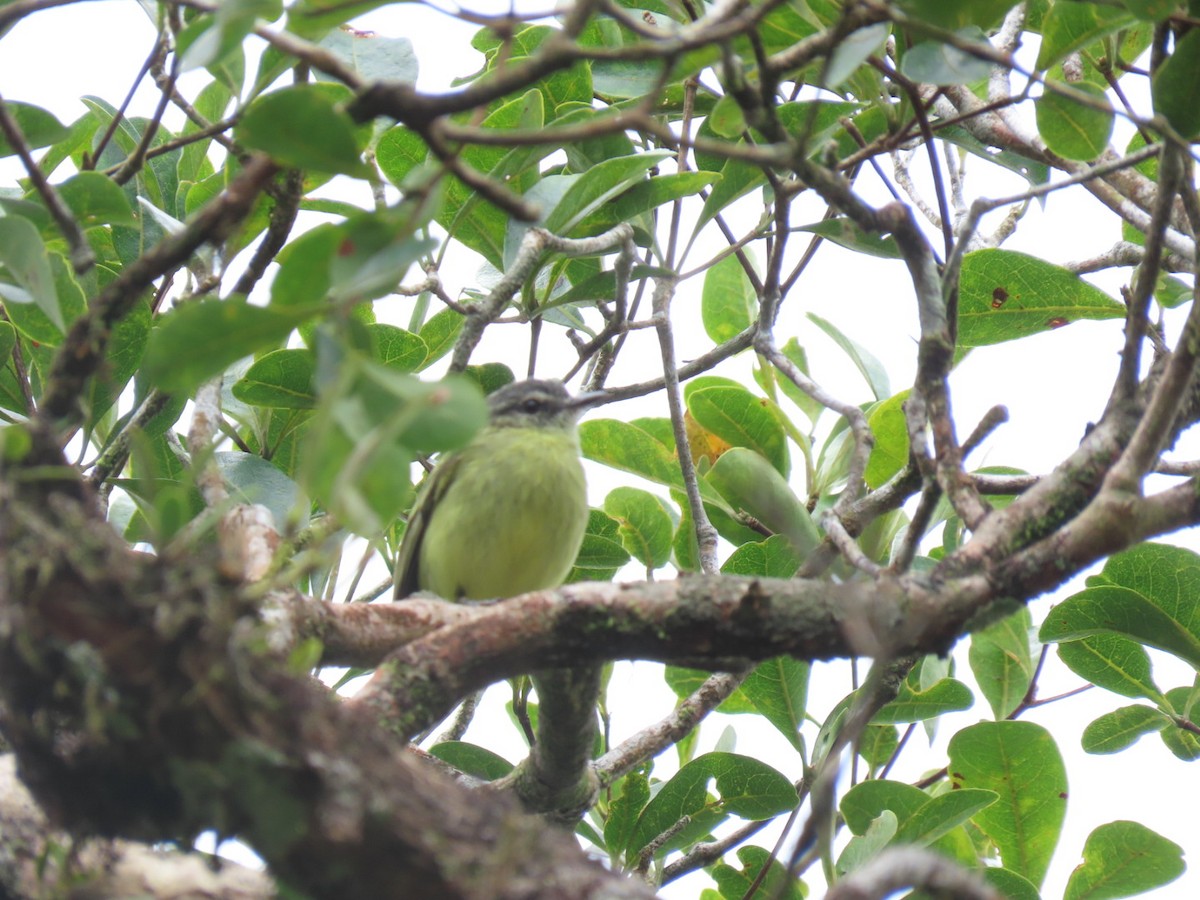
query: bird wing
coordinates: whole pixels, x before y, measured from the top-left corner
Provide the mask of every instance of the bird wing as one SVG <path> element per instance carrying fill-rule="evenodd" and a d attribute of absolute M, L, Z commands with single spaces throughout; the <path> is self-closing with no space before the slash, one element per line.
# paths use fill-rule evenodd
<path fill-rule="evenodd" d="M 451 484 L 462 457 L 461 453 L 454 453 L 440 461 L 426 477 L 419 490 L 410 511 L 405 532 L 402 538 L 395 565 L 393 599 L 400 600 L 419 591 L 419 564 L 420 550 L 433 510 Z"/>

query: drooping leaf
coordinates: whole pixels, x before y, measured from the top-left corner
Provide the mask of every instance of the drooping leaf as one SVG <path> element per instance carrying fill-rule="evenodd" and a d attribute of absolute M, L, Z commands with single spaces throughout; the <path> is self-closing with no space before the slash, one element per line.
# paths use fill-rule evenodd
<path fill-rule="evenodd" d="M 1007 718 L 1024 700 L 1032 680 L 1034 668 L 1030 644 L 1031 615 L 1026 607 L 1021 607 L 1017 612 L 971 635 L 969 655 L 970 666 L 978 684 L 998 720 Z"/>
<path fill-rule="evenodd" d="M 803 560 L 819 543 L 820 535 L 811 515 L 783 477 L 760 453 L 744 448 L 734 448 L 723 454 L 704 477 L 704 481 L 716 490 L 734 512 L 747 513 L 772 532 L 789 540 L 796 558 Z"/>
<path fill-rule="evenodd" d="M 748 328 L 757 318 L 757 297 L 737 255 L 729 255 L 712 266 L 706 273 L 701 298 L 701 315 L 706 333 L 717 344 L 723 343 Z"/>
<path fill-rule="evenodd" d="M 14 304 L 34 304 L 60 333 L 66 330 L 66 322 L 55 286 L 55 280 L 46 246 L 34 225 L 24 218 L 13 216 L 0 217 L 0 278 L 0 300 L 8 307 Z"/>
<path fill-rule="evenodd" d="M 1200 33 L 1193 29 L 1183 36 L 1176 44 L 1174 51 L 1155 73 L 1152 85 L 1154 111 L 1164 116 L 1180 135 L 1187 139 L 1200 134 L 1200 111 L 1197 107 L 1195 91 L 1200 79 Z"/>
<path fill-rule="evenodd" d="M 977 788 L 993 791 L 1000 796 L 998 801 L 975 814 L 972 821 L 996 843 L 1004 865 L 1038 885 L 1043 881 L 1060 834 L 1066 810 L 1067 790 L 1066 771 L 1060 754 L 1050 734 L 1038 724 L 1021 721 L 982 722 L 962 729 L 951 739 L 948 747 L 950 779 L 955 788 Z"/>
<path fill-rule="evenodd" d="M 876 400 L 883 400 L 891 395 L 888 376 L 885 369 L 876 357 L 855 341 L 847 336 L 831 322 L 813 313 L 808 313 L 808 318 L 837 343 L 851 360 L 867 382 Z"/>
<path fill-rule="evenodd" d="M 903 407 L 910 391 L 905 390 L 873 406 L 868 414 L 868 423 L 875 440 L 871 450 L 864 476 L 868 486 L 874 490 L 881 486 L 905 467 L 909 458 L 909 442 L 907 422 Z"/>

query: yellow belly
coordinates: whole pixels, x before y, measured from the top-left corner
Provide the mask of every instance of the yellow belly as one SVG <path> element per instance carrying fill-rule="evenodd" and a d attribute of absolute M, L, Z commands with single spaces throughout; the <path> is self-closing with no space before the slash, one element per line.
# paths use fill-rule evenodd
<path fill-rule="evenodd" d="M 575 436 L 567 432 L 514 428 L 496 429 L 463 451 L 466 455 L 432 515 L 419 553 L 419 580 L 421 587 L 448 599 L 480 600 L 505 597 L 560 585 L 569 573 L 581 544 L 588 517 L 586 487 Z M 430 546 L 439 547 L 435 565 L 426 551 Z"/>

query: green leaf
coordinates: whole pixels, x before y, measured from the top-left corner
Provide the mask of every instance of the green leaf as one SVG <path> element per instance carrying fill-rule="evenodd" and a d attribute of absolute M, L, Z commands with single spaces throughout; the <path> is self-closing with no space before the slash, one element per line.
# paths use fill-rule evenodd
<path fill-rule="evenodd" d="M 459 741 L 441 741 L 430 748 L 430 754 L 466 774 L 485 781 L 494 781 L 510 773 L 515 767 L 505 759 L 492 751 L 475 744 Z"/>
<path fill-rule="evenodd" d="M 664 671 L 664 682 L 679 699 L 687 698 L 704 685 L 711 673 L 704 671 L 667 665 Z M 757 712 L 753 703 L 739 688 L 717 707 L 722 714 L 748 714 Z"/>
<path fill-rule="evenodd" d="M 964 149 L 990 164 L 1000 166 L 1022 177 L 1032 186 L 1043 185 L 1049 183 L 1050 169 L 1048 165 L 1007 150 L 1001 150 L 981 142 L 961 126 L 947 126 L 938 130 L 938 137 Z"/>
<path fill-rule="evenodd" d="M 389 0 L 299 0 L 288 11 L 288 30 L 304 38 L 315 38 L 324 34 L 332 28 L 379 7 L 386 5 Z"/>
<path fill-rule="evenodd" d="M 265 506 L 271 513 L 277 529 L 282 532 L 286 529 L 291 515 L 301 497 L 297 484 L 269 462 L 253 454 L 233 451 L 218 451 L 214 456 L 214 460 L 233 498 L 239 502 Z"/>
<path fill-rule="evenodd" d="M 53 114 L 37 106 L 17 101 L 5 100 L 4 105 L 10 115 L 15 119 L 28 149 L 36 149 L 56 143 L 65 139 L 70 132 Z M 12 155 L 16 152 L 4 135 L 0 133 L 0 158 Z"/>
<path fill-rule="evenodd" d="M 545 218 L 544 227 L 556 235 L 566 235 L 585 217 L 635 184 L 642 181 L 649 170 L 671 155 L 669 151 L 651 151 L 628 156 L 609 159 L 594 166 L 573 181 L 556 206 Z"/>
<path fill-rule="evenodd" d="M 750 281 L 736 255 L 731 254 L 719 261 L 708 270 L 705 276 L 701 300 L 701 315 L 705 331 L 715 343 L 720 344 L 734 337 L 749 327 L 757 318 L 757 298 Z"/>
<path fill-rule="evenodd" d="M 740 686 L 739 691 L 767 721 L 774 725 L 797 750 L 802 750 L 804 745 L 799 731 L 804 722 L 808 687 L 811 665 L 785 656 L 765 661 L 755 668 Z"/>
<path fill-rule="evenodd" d="M 1169 17 L 1176 9 L 1178 5 L 1176 0 L 1124 0 L 1125 7 L 1135 16 L 1139 19 L 1147 21 L 1162 21 Z"/>
<path fill-rule="evenodd" d="M 964 3 L 947 3 L 942 0 L 899 0 L 898 5 L 910 16 L 920 21 L 948 30 L 958 30 L 970 25 L 983 29 L 987 29 L 998 24 L 1010 8 L 1016 5 L 1017 0 L 974 0 Z"/>
<path fill-rule="evenodd" d="M 903 469 L 909 458 L 909 441 L 907 423 L 903 407 L 910 393 L 907 389 L 873 406 L 868 415 L 868 423 L 875 441 L 872 447 L 864 475 L 867 485 L 874 491 Z"/>
<path fill-rule="evenodd" d="M 340 241 L 329 263 L 330 299 L 345 304 L 356 303 L 377 298 L 394 291 L 413 263 L 436 247 L 436 239 L 415 237 L 411 234 L 417 223 L 411 220 L 400 207 L 380 214 L 365 214 L 348 220 L 338 227 Z"/>
<path fill-rule="evenodd" d="M 1176 880 L 1186 869 L 1181 847 L 1139 823 L 1130 821 L 1117 821 L 1097 826 L 1088 837 L 1083 850 L 1084 862 L 1071 873 L 1064 895 L 1064 900 L 1114 900 L 1147 892 Z"/>
<path fill-rule="evenodd" d="M 924 804 L 907 819 L 902 821 L 896 835 L 895 842 L 927 846 L 966 822 L 979 812 L 996 802 L 999 798 L 995 791 L 967 788 L 948 792 L 932 798 Z"/>
<path fill-rule="evenodd" d="M 773 535 L 765 540 L 740 544 L 721 567 L 721 573 L 755 577 L 790 578 L 795 575 L 803 561 L 803 557 L 798 553 L 790 540 L 782 535 Z"/>
<path fill-rule="evenodd" d="M 736 98 L 728 93 L 719 99 L 707 118 L 710 127 L 715 134 L 726 139 L 738 139 L 747 128 L 746 119 Z"/>
<path fill-rule="evenodd" d="M 105 364 L 91 381 L 88 400 L 88 423 L 93 424 L 113 406 L 130 380 L 140 368 L 151 328 L 152 318 L 148 297 L 143 296 L 114 326 L 105 353 Z M 70 278 L 70 269 L 64 264 L 60 264 L 62 268 L 61 278 Z M 82 291 L 74 284 L 73 289 L 78 290 L 82 304 Z"/>
<path fill-rule="evenodd" d="M 1032 682 L 1034 667 L 1030 644 L 1031 617 L 1027 607 L 1021 607 L 1017 612 L 971 635 L 969 663 L 981 691 L 987 699 L 996 720 L 1004 719 L 1017 709 L 1025 697 Z"/>
<path fill-rule="evenodd" d="M 890 23 L 882 22 L 858 29 L 847 36 L 837 44 L 823 73 L 824 87 L 831 90 L 835 88 L 850 77 L 866 59 L 882 48 L 890 32 Z"/>
<path fill-rule="evenodd" d="M 428 155 L 428 147 L 417 133 L 403 126 L 396 126 L 389 129 L 381 135 L 376 144 L 376 161 L 382 173 L 395 185 L 399 186 L 416 167 L 424 163 Z"/>
<path fill-rule="evenodd" d="M 464 317 L 455 310 L 448 307 L 433 316 L 419 329 L 418 334 L 427 347 L 427 356 L 420 369 L 425 369 L 451 351 L 464 323 Z"/>
<path fill-rule="evenodd" d="M 1059 644 L 1057 650 L 1059 657 L 1071 670 L 1093 684 L 1126 697 L 1149 699 L 1157 703 L 1164 699 L 1153 680 L 1150 657 L 1141 645 L 1127 638 L 1111 633 L 1099 633 L 1084 638 Z"/>
<path fill-rule="evenodd" d="M 682 477 L 674 452 L 644 430 L 631 423 L 608 419 L 593 419 L 582 423 L 579 430 L 582 450 L 584 457 L 624 471 L 639 475 L 658 483 L 683 489 Z"/>
<path fill-rule="evenodd" d="M 13 216 L 0 217 L 0 273 L 0 298 L 8 309 L 14 304 L 33 304 L 40 310 L 59 332 L 65 332 L 66 324 L 55 286 L 55 280 L 46 246 L 34 225 L 26 219 Z"/>
<path fill-rule="evenodd" d="M 1102 89 L 1086 82 L 1077 82 L 1065 86 L 1073 91 L 1087 95 L 1104 108 L 1085 104 L 1071 97 L 1047 88 L 1035 104 L 1038 130 L 1050 150 L 1066 159 L 1088 161 L 1095 159 L 1106 149 L 1113 130 L 1114 112 Z"/>
<path fill-rule="evenodd" d="M 609 492 L 604 501 L 604 510 L 620 523 L 621 542 L 633 556 L 649 568 L 658 568 L 666 565 L 670 558 L 672 537 L 674 530 L 674 523 L 660 500 L 648 492 L 630 487 L 619 487 Z"/>
<path fill-rule="evenodd" d="M 280 267 L 271 284 L 270 299 L 271 306 L 288 306 L 292 307 L 313 305 L 326 298 L 331 287 L 330 263 L 342 239 L 341 229 L 331 223 L 323 223 L 302 234 L 284 247 L 275 258 Z"/>
<path fill-rule="evenodd" d="M 464 376 L 449 376 L 438 383 L 426 383 L 357 354 L 349 353 L 340 361 L 336 380 L 322 389 L 318 409 L 308 429 L 300 467 L 301 482 L 312 497 L 359 534 L 377 536 L 412 500 L 409 467 L 415 454 L 450 450 L 464 445 L 487 420 L 487 404 L 473 382 Z"/>
<path fill-rule="evenodd" d="M 784 429 L 769 407 L 769 402 L 752 394 L 743 387 L 718 385 L 685 392 L 685 400 L 689 413 L 703 428 L 734 447 L 742 447 L 753 450 L 769 462 L 785 478 L 791 468 Z"/>
<path fill-rule="evenodd" d="M 513 383 L 516 379 L 511 369 L 502 363 L 487 363 L 480 365 L 468 365 L 463 373 L 472 378 L 477 384 L 485 395 L 489 395 L 502 386 Z"/>
<path fill-rule="evenodd" d="M 696 221 L 689 243 L 693 242 L 707 223 L 722 213 L 736 200 L 766 181 L 761 168 L 737 159 L 721 160 L 715 157 L 708 165 L 720 165 L 720 176 L 710 192 Z"/>
<path fill-rule="evenodd" d="M 371 32 L 337 29 L 330 32 L 319 41 L 319 46 L 329 51 L 365 81 L 387 80 L 397 82 L 414 83 L 418 75 L 418 61 L 411 41 L 406 37 L 390 38 Z M 317 73 L 317 78 L 330 79 L 323 73 Z"/>
<path fill-rule="evenodd" d="M 808 318 L 837 343 L 851 360 L 867 382 L 876 400 L 883 400 L 891 395 L 889 381 L 886 370 L 875 356 L 843 333 L 830 322 L 813 313 L 808 313 Z"/>
<path fill-rule="evenodd" d="M 982 722 L 963 729 L 951 738 L 948 748 L 950 779 L 955 788 L 977 788 L 997 792 L 1000 800 L 973 816 L 974 823 L 997 844 L 1004 865 L 1038 885 L 1042 883 L 1060 835 L 1066 807 L 1067 779 L 1061 756 L 1050 734 L 1038 724 L 1020 721 Z"/>
<path fill-rule="evenodd" d="M 13 326 L 8 322 L 4 321 L 0 321 L 0 360 L 7 361 L 17 341 L 17 333 Z"/>
<path fill-rule="evenodd" d="M 778 384 L 784 395 L 794 403 L 810 420 L 815 425 L 825 407 L 802 391 L 786 376 L 780 375 L 778 379 Z M 787 340 L 782 349 L 783 354 L 806 376 L 811 375 L 807 359 L 807 353 L 794 337 Z"/>
<path fill-rule="evenodd" d="M 308 349 L 280 349 L 269 353 L 256 360 L 232 389 L 233 397 L 249 405 L 277 408 L 308 409 L 315 406 L 316 398 L 313 386 L 316 364 L 315 355 Z"/>
<path fill-rule="evenodd" d="M 269 21 L 278 18 L 282 10 L 279 0 L 228 0 L 216 7 L 213 15 L 199 17 L 191 21 L 180 36 L 179 43 L 181 71 L 186 71 L 197 68 L 213 66 L 240 49 L 242 44 L 260 16 Z"/>
<path fill-rule="evenodd" d="M 986 57 L 974 55 L 957 46 L 935 40 L 926 40 L 916 44 L 906 51 L 901 59 L 900 72 L 911 80 L 919 82 L 940 85 L 954 85 L 967 84 L 986 79 L 990 73 L 992 64 Z M 958 31 L 958 36 L 966 41 L 979 43 L 990 50 L 984 32 L 976 26 Z"/>
<path fill-rule="evenodd" d="M 1134 23 L 1133 17 L 1126 11 L 1116 7 L 1084 2 L 1068 2 L 1052 4 L 1042 20 L 1042 38 L 1036 65 L 1037 70 L 1044 71 L 1070 54 L 1095 42 L 1104 36 Z"/>
<path fill-rule="evenodd" d="M 634 771 L 621 778 L 612 785 L 609 812 L 604 824 L 604 844 L 614 856 L 622 850 L 627 847 L 637 821 L 651 796 L 648 777 L 644 772 Z"/>
<path fill-rule="evenodd" d="M 1200 759 L 1200 737 L 1190 730 L 1172 723 L 1173 727 L 1163 728 L 1159 735 L 1171 753 L 1184 762 L 1190 762 Z M 1193 715 L 1193 708 L 1195 701 L 1194 687 L 1178 687 L 1166 691 L 1166 709 L 1170 714 L 1187 718 Z"/>
<path fill-rule="evenodd" d="M 1042 641 L 1067 641 L 1107 632 L 1123 635 L 1139 643 L 1165 650 L 1200 669 L 1200 630 L 1195 613 L 1194 594 L 1186 591 L 1188 585 L 1182 584 L 1176 589 L 1150 596 L 1138 590 L 1114 585 L 1098 585 L 1073 595 L 1052 610 L 1043 624 L 1040 635 Z M 1189 582 L 1200 573 L 1200 569 L 1180 574 Z"/>
<path fill-rule="evenodd" d="M 372 339 L 375 358 L 382 363 L 402 372 L 415 372 L 420 370 L 424 365 L 428 356 L 428 349 L 424 341 L 420 336 L 392 325 L 381 323 L 375 323 L 365 326 Z"/>
<path fill-rule="evenodd" d="M 1043 900 L 1036 886 L 1028 879 L 1010 869 L 993 866 L 985 866 L 982 870 L 982 875 L 985 881 L 1005 900 Z"/>
<path fill-rule="evenodd" d="M 28 303 L 10 303 L 3 296 L 3 286 L 0 284 L 0 299 L 5 299 L 4 306 L 9 319 L 13 325 L 21 334 L 45 348 L 58 347 L 63 340 L 64 331 L 58 328 L 38 306 Z M 67 323 L 71 323 L 85 312 L 86 306 L 84 291 L 75 278 L 73 269 L 61 254 L 49 253 L 48 259 L 54 282 L 54 288 L 60 308 Z"/>
<path fill-rule="evenodd" d="M 632 558 L 620 541 L 620 522 L 601 510 L 590 508 L 588 523 L 581 546 L 571 571 L 565 580 L 567 584 L 585 581 L 608 581 Z"/>
<path fill-rule="evenodd" d="M 220 373 L 237 360 L 280 343 L 300 324 L 319 311 L 311 307 L 286 309 L 253 306 L 240 299 L 207 300 L 178 307 L 160 319 L 158 326 L 152 331 L 144 360 L 145 373 L 162 390 L 168 393 L 190 393 L 202 382 Z"/>
<path fill-rule="evenodd" d="M 584 234 L 597 234 L 607 230 L 622 222 L 627 222 L 635 228 L 635 241 L 646 246 L 652 245 L 654 224 L 649 212 L 675 200 L 694 195 L 718 180 L 719 176 L 711 172 L 683 172 L 656 176 L 635 183 L 621 195 L 590 213 L 580 224 L 578 230 Z"/>
<path fill-rule="evenodd" d="M 865 835 L 872 822 L 886 810 L 892 811 L 899 821 L 907 820 L 930 801 L 930 795 L 916 787 L 902 782 L 885 779 L 872 779 L 856 785 L 846 792 L 839 804 L 839 810 L 852 834 Z"/>
<path fill-rule="evenodd" d="M 1151 707 L 1139 704 L 1119 708 L 1096 719 L 1086 726 L 1081 737 L 1081 746 L 1087 752 L 1093 754 L 1108 754 L 1122 752 L 1146 734 L 1165 731 L 1172 723 L 1164 713 Z"/>
<path fill-rule="evenodd" d="M 946 713 L 970 708 L 974 701 L 971 691 L 965 684 L 952 678 L 943 678 L 928 687 L 921 687 L 915 669 L 902 685 L 897 697 L 882 708 L 872 720 L 873 724 L 895 724 L 922 721 L 938 717 Z"/>
<path fill-rule="evenodd" d="M 811 233 L 840 246 L 855 252 L 885 259 L 900 259 L 902 255 L 893 237 L 864 232 L 857 224 L 847 217 L 835 216 L 810 225 L 796 227 L 794 231 Z"/>
<path fill-rule="evenodd" d="M 898 827 L 897 815 L 890 810 L 884 810 L 879 817 L 872 821 L 864 835 L 852 837 L 847 843 L 845 848 L 836 860 L 835 871 L 840 875 L 848 874 L 876 857 L 894 840 Z"/>
<path fill-rule="evenodd" d="M 755 451 L 736 447 L 722 454 L 704 478 L 727 502 L 732 511 L 747 513 L 771 531 L 786 538 L 791 544 L 794 557 L 802 560 L 820 543 L 820 535 L 810 513 L 785 480 L 771 464 Z"/>
<path fill-rule="evenodd" d="M 758 894 L 777 900 L 805 900 L 805 891 L 802 882 L 788 873 L 786 867 L 767 849 L 754 846 L 741 846 L 735 852 L 742 867 L 737 869 L 725 862 L 719 862 L 708 871 L 719 888 L 721 897 L 734 900 Z"/>
<path fill-rule="evenodd" d="M 302 84 L 286 87 L 260 97 L 249 106 L 235 130 L 236 140 L 245 147 L 267 153 L 282 165 L 304 169 L 366 177 L 371 173 L 361 160 L 354 122 L 323 85 Z"/>
<path fill-rule="evenodd" d="M 704 812 L 736 815 L 746 820 L 763 820 L 791 809 L 797 802 L 796 790 L 786 776 L 756 759 L 731 753 L 713 752 L 701 756 L 683 766 L 659 791 L 644 809 L 629 844 L 627 858 L 638 852 L 659 835 L 672 828 L 685 816 L 695 817 Z M 718 798 L 710 798 L 707 788 L 714 780 Z M 663 855 L 676 845 L 671 840 L 655 856 Z M 686 827 L 680 836 L 688 834 Z"/>
<path fill-rule="evenodd" d="M 1200 31 L 1192 29 L 1177 42 L 1174 51 L 1154 74 L 1152 85 L 1154 111 L 1164 116 L 1175 130 L 1187 140 L 1200 134 L 1200 113 L 1196 101 L 1196 85 L 1200 83 Z"/>
<path fill-rule="evenodd" d="M 1026 254 L 1000 249 L 983 249 L 967 254 L 963 259 L 959 287 L 958 345 L 963 348 L 999 343 L 1058 328 L 1080 319 L 1124 318 L 1126 307 L 1068 270 Z"/>
<path fill-rule="evenodd" d="M 136 226 L 137 221 L 126 194 L 113 180 L 99 172 L 86 171 L 78 173 L 56 187 L 58 193 L 74 215 L 81 228 L 86 229 L 100 225 L 112 224 Z"/>

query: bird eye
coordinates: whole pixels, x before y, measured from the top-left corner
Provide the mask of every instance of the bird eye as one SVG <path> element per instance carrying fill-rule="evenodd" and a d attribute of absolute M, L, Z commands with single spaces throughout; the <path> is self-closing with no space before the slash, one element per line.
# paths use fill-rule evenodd
<path fill-rule="evenodd" d="M 524 411 L 531 414 L 539 411 L 541 404 L 539 400 L 531 397 L 524 400 L 521 405 Z"/>

